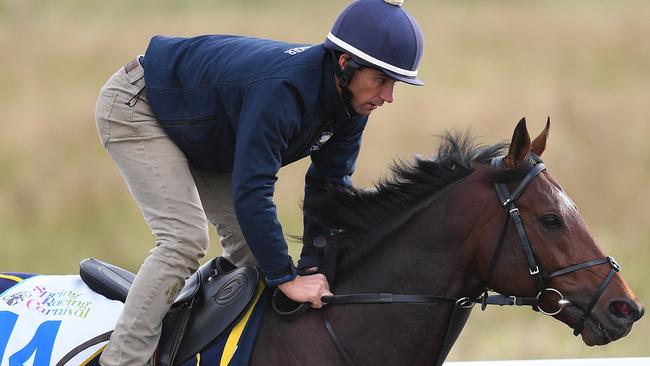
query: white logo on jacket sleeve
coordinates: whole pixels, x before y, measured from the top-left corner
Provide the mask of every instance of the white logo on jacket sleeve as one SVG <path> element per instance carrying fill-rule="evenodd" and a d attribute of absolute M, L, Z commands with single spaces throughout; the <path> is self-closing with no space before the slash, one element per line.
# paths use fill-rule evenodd
<path fill-rule="evenodd" d="M 327 141 L 329 141 L 333 134 L 332 132 L 323 132 L 315 143 L 311 146 L 310 150 L 311 152 L 319 150 Z"/>
<path fill-rule="evenodd" d="M 283 52 L 291 55 L 295 55 L 300 53 L 312 47 L 313 46 L 304 46 L 302 47 L 297 47 L 286 50 Z"/>

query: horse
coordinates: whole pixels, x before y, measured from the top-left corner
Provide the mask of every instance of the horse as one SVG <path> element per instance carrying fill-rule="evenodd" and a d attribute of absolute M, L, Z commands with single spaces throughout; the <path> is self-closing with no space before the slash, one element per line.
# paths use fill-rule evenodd
<path fill-rule="evenodd" d="M 393 168 L 393 176 L 369 190 L 332 188 L 321 200 L 305 202 L 304 213 L 313 221 L 338 231 L 324 249 L 321 269 L 328 277 L 336 297 L 350 294 L 350 301 L 332 301 L 321 310 L 311 309 L 298 319 L 287 321 L 273 313 L 266 314 L 255 344 L 250 365 L 441 365 L 467 317 L 455 309 L 471 309 L 472 304 L 527 305 L 568 325 L 588 346 L 603 345 L 626 336 L 645 310 L 619 272 L 619 265 L 610 257 L 605 256 L 590 233 L 576 206 L 540 160 L 549 136 L 550 118 L 541 134 L 531 142 L 524 118 L 517 124 L 505 158 L 506 145 L 478 146 L 468 134 L 447 134 L 434 159 L 417 158 L 413 163 L 398 163 Z M 486 290 L 508 295 L 490 297 Z"/>
<path fill-rule="evenodd" d="M 644 307 L 620 274 L 620 267 L 612 257 L 605 256 L 590 233 L 577 208 L 545 166 L 541 158 L 549 136 L 550 119 L 540 135 L 531 142 L 524 118 L 516 126 L 510 144 L 477 145 L 470 134 L 446 134 L 434 158 L 419 158 L 407 163 L 399 162 L 392 168 L 393 176 L 368 189 L 332 187 L 320 198 L 303 203 L 306 218 L 336 232 L 321 249 L 322 260 L 319 269 L 328 279 L 335 295 L 322 298 L 326 305 L 321 309 L 312 309 L 303 304 L 298 309 L 305 312 L 290 317 L 275 305 L 265 310 L 249 361 L 249 365 L 441 365 L 466 322 L 475 303 L 484 308 L 491 305 L 527 306 L 564 323 L 589 346 L 603 345 L 626 336 L 635 322 L 644 315 Z M 200 365 L 213 360 L 198 358 L 180 361 L 182 365 Z"/>

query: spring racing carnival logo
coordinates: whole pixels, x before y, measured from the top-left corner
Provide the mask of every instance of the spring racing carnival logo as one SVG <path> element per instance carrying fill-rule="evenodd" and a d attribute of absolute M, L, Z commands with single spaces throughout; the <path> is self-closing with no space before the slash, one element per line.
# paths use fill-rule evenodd
<path fill-rule="evenodd" d="M 124 305 L 120 302 L 108 299 L 88 288 L 78 275 L 38 275 L 20 281 L 7 288 L 0 288 L 0 366 L 31 366 L 54 365 L 73 349 L 88 340 L 112 330 Z M 104 341 L 82 350 L 65 365 L 85 365 L 106 342 Z"/>
<path fill-rule="evenodd" d="M 36 285 L 29 291 L 24 291 L 8 295 L 2 298 L 3 302 L 12 307 L 23 307 L 23 311 L 37 312 L 47 317 L 71 317 L 85 319 L 89 316 L 92 306 L 92 301 L 85 299 L 82 293 L 76 291 L 68 290 L 49 291 L 45 286 Z"/>

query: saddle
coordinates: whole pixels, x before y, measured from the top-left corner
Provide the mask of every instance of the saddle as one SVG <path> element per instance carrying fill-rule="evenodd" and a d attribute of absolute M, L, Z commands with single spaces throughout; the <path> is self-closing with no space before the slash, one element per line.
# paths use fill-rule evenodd
<path fill-rule="evenodd" d="M 246 311 L 251 304 L 261 277 L 258 268 L 253 265 L 245 265 L 238 268 L 223 257 L 217 257 L 204 264 L 188 279 L 163 320 L 162 333 L 154 358 L 154 366 L 172 366 L 193 357 L 237 322 Z M 80 275 L 83 280 L 92 290 L 101 294 L 110 299 L 124 302 L 135 276 L 133 273 L 114 265 L 91 258 L 83 260 L 80 264 Z"/>

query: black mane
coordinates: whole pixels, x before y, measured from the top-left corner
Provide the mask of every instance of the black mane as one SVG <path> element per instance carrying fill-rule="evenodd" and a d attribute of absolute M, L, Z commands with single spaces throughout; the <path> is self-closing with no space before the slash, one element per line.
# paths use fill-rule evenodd
<path fill-rule="evenodd" d="M 501 143 L 488 146 L 478 145 L 470 132 L 447 132 L 442 136 L 442 142 L 436 155 L 430 159 L 417 157 L 411 162 L 396 161 L 391 168 L 392 176 L 379 182 L 371 189 L 331 187 L 322 198 L 305 202 L 304 213 L 309 220 L 318 224 L 338 231 L 336 242 L 364 243 L 368 244 L 395 228 L 391 224 L 411 216 L 418 204 L 457 181 L 474 172 L 476 164 L 485 164 L 495 157 L 504 155 L 507 144 Z M 535 161 L 539 161 L 537 157 L 530 158 L 518 169 L 496 172 L 495 180 L 505 181 L 522 176 Z"/>

